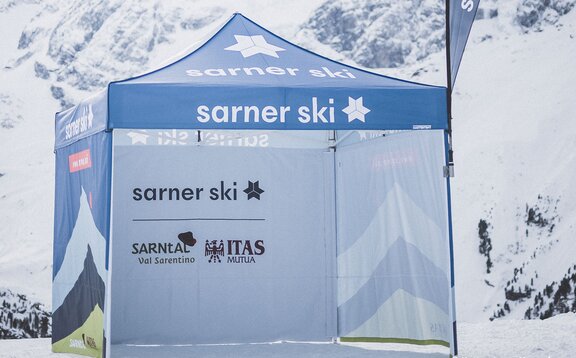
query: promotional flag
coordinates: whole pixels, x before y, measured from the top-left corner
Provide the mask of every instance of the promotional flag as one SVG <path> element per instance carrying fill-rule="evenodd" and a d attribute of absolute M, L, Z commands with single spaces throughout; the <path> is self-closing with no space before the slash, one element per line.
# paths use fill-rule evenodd
<path fill-rule="evenodd" d="M 451 81 L 452 88 L 454 87 L 455 81 L 462 58 L 469 35 L 479 4 L 480 0 L 452 0 L 449 4 L 449 16 L 450 32 L 449 36 L 450 44 L 450 59 Z"/>

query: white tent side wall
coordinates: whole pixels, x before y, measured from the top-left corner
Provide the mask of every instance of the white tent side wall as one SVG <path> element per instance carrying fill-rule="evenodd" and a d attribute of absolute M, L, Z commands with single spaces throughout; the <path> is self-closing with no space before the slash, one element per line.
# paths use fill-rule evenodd
<path fill-rule="evenodd" d="M 53 317 L 52 351 L 63 352 L 99 357 L 105 356 L 104 345 L 105 295 L 108 272 L 108 258 L 107 254 L 109 226 L 111 135 L 103 130 L 106 120 L 107 111 L 105 92 L 99 94 L 64 112 L 57 114 L 56 175 L 53 275 Z"/>
<path fill-rule="evenodd" d="M 451 346 L 453 313 L 450 283 L 451 276 L 446 178 L 443 172 L 445 152 L 444 131 L 409 131 L 387 136 L 370 136 L 330 151 L 328 136 L 320 132 L 215 131 L 210 133 L 180 130 L 114 130 L 112 236 L 111 253 L 113 270 L 110 306 L 111 345 L 258 342 L 281 340 L 329 340 L 338 336 L 344 341 L 402 342 Z M 250 182 L 258 182 L 259 198 L 249 197 Z M 186 246 L 179 236 L 189 233 L 196 243 Z M 208 143 L 197 140 L 213 138 Z"/>
<path fill-rule="evenodd" d="M 338 257 L 338 309 L 339 333 L 343 341 L 404 342 L 450 345 L 452 334 L 450 283 L 451 276 L 446 181 L 443 170 L 445 164 L 444 131 L 414 131 L 375 139 L 339 148 L 336 154 L 337 175 Z"/>
<path fill-rule="evenodd" d="M 329 341 L 336 336 L 334 237 L 334 198 L 333 154 L 326 146 L 319 148 L 315 136 L 305 135 L 296 148 L 277 147 L 293 138 L 299 133 L 276 134 L 267 140 L 271 147 L 223 146 L 200 146 L 194 131 L 114 130 L 112 229 L 111 254 L 113 271 L 111 285 L 111 352 L 115 345 L 262 342 L 282 340 Z M 175 140 L 166 142 L 166 134 Z"/>

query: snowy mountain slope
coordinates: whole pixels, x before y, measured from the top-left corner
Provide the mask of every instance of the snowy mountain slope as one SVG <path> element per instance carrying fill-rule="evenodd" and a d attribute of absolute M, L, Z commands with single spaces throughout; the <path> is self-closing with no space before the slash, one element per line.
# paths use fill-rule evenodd
<path fill-rule="evenodd" d="M 125 0 L 96 0 L 71 2 L 58 0 L 49 0 L 45 5 L 24 28 L 19 39 L 18 49 L 7 67 L 14 68 L 33 61 L 36 76 L 58 82 L 62 82 L 80 90 L 91 91 L 101 88 L 111 81 L 126 78 L 150 68 L 150 65 L 166 56 L 190 45 L 190 40 L 198 37 L 190 34 L 222 22 L 235 11 L 243 9 L 253 12 L 254 6 L 236 5 L 229 0 L 227 9 L 225 1 L 216 3 L 194 0 L 173 2 Z M 284 7 L 270 1 L 264 8 L 268 7 L 275 20 L 279 18 L 279 10 Z M 306 8 L 316 2 L 312 1 L 298 6 L 303 9 L 299 14 L 306 14 Z M 298 13 L 284 16 L 284 20 L 298 18 Z M 178 41 L 180 37 L 185 37 L 187 42 Z"/>
<path fill-rule="evenodd" d="M 456 177 L 453 182 L 454 223 L 456 246 L 457 296 L 460 319 L 472 321 L 503 317 L 524 318 L 529 308 L 529 318 L 539 318 L 574 308 L 576 281 L 569 281 L 576 259 L 574 196 L 570 180 L 576 169 L 573 134 L 576 111 L 573 105 L 574 75 L 571 62 L 576 56 L 574 1 L 547 1 L 531 0 L 501 1 L 483 1 L 479 17 L 486 20 L 476 21 L 454 93 L 454 142 L 456 153 Z M 300 34 L 312 35 L 315 39 L 305 41 L 308 45 L 345 54 L 367 67 L 389 66 L 397 68 L 379 69 L 383 73 L 441 85 L 445 84 L 444 51 L 435 45 L 433 33 L 421 31 L 408 21 L 395 23 L 393 30 L 397 35 L 389 46 L 376 36 L 390 31 L 382 19 L 404 6 L 431 11 L 439 7 L 440 1 L 416 1 L 399 5 L 385 1 L 353 1 L 341 0 L 326 3 L 315 11 L 316 17 L 304 24 Z M 362 57 L 362 53 L 376 53 L 384 47 L 394 57 L 401 57 L 404 61 L 376 61 Z M 566 294 L 557 294 L 563 279 Z M 377 2 L 391 10 L 374 9 Z"/>
<path fill-rule="evenodd" d="M 141 2 L 132 8 L 123 2 L 99 1 L 98 8 L 115 8 L 98 29 L 86 19 L 97 16 L 86 1 L 68 2 L 52 0 L 44 2 L 26 1 L 0 2 L 0 123 L 0 287 L 8 287 L 19 293 L 23 293 L 50 306 L 54 190 L 53 121 L 55 112 L 94 93 L 106 81 L 131 76 L 157 66 L 168 58 L 176 55 L 236 11 L 241 11 L 280 33 L 291 33 L 321 1 L 297 1 L 298 12 L 289 12 L 287 4 L 278 4 L 273 1 L 237 3 L 232 1 L 221 1 L 217 7 L 208 1 L 182 1 L 166 3 L 157 1 Z M 118 48 L 116 55 L 108 56 L 115 48 L 117 37 L 127 33 L 127 39 L 139 37 L 137 29 L 125 29 L 130 23 L 127 18 L 139 18 L 135 26 L 144 26 L 146 21 L 158 27 L 167 26 L 174 20 L 174 29 L 161 36 L 153 31 L 147 32 L 147 41 L 134 41 L 126 44 L 126 58 Z M 77 52 L 69 59 L 49 50 L 57 47 Z M 185 22 L 184 12 L 199 22 Z M 90 40 L 78 45 L 78 35 Z M 108 72 L 100 71 L 99 60 L 105 65 Z M 152 48 L 147 46 L 150 39 L 156 39 Z M 212 14 L 221 14 L 217 20 L 207 21 L 213 18 Z M 169 16 L 180 16 L 178 22 Z M 207 25 L 197 29 L 198 23 Z M 92 89 L 85 91 L 78 87 Z"/>
<path fill-rule="evenodd" d="M 16 292 L 25 294 L 48 305 L 50 294 L 52 225 L 49 218 L 50 213 L 53 209 L 53 160 L 52 149 L 53 117 L 42 112 L 52 112 L 60 109 L 50 96 L 50 83 L 37 78 L 25 68 L 20 68 L 13 71 L 0 70 L 0 93 L 8 97 L 13 105 L 0 105 L 0 117 L 11 121 L 11 128 L 0 128 L 0 173 L 4 174 L 0 178 L 0 286 L 10 288 Z M 20 15 L 25 19 L 30 17 L 30 5 L 23 5 L 25 9 L 14 8 L 8 13 L 0 13 L 0 23 L 9 27 L 19 25 L 11 14 Z M 0 40 L 2 49 L 17 47 L 18 35 L 9 30 Z"/>
<path fill-rule="evenodd" d="M 457 246 L 457 293 L 461 317 L 468 320 L 489 318 L 507 303 L 512 312 L 505 316 L 521 319 L 534 301 L 534 294 L 554 282 L 558 283 L 576 262 L 576 194 L 572 182 L 576 174 L 575 129 L 576 110 L 572 93 L 576 90 L 576 73 L 573 69 L 573 60 L 576 56 L 576 12 L 571 12 L 559 20 L 555 26 L 545 26 L 542 31 L 527 35 L 511 32 L 503 35 L 498 22 L 477 23 L 472 36 L 474 40 L 465 57 L 457 85 L 454 103 L 454 142 L 456 153 L 457 175 L 454 181 L 454 217 Z M 481 218 L 487 221 L 492 247 L 490 254 L 493 264 L 490 275 L 486 273 L 485 257 L 477 255 L 479 243 L 478 228 Z M 525 290 L 526 285 L 533 291 L 527 299 L 506 299 L 505 287 Z"/>
<path fill-rule="evenodd" d="M 572 103 L 576 77 L 572 63 L 576 55 L 576 11 L 571 11 L 574 0 L 543 1 L 517 0 L 490 2 L 496 12 L 475 24 L 456 85 L 454 103 L 454 142 L 456 153 L 456 177 L 453 181 L 454 224 L 456 247 L 457 307 L 460 321 L 487 320 L 503 309 L 506 317 L 523 318 L 538 292 L 557 282 L 550 296 L 542 295 L 542 312 L 553 302 L 561 281 L 576 262 L 575 226 L 576 222 L 576 200 L 572 182 L 576 169 L 573 134 L 576 109 Z M 381 66 L 385 64 L 354 57 L 356 52 L 368 54 L 383 44 L 379 40 L 388 25 L 382 12 L 365 13 L 357 8 L 349 13 L 356 25 L 331 32 L 317 12 L 349 4 L 346 0 L 323 4 L 321 0 L 286 2 L 265 1 L 236 3 L 230 0 L 219 1 L 217 6 L 208 1 L 142 2 L 106 0 L 89 2 L 52 0 L 44 1 L 0 1 L 0 211 L 0 287 L 7 287 L 50 305 L 53 195 L 53 113 L 101 88 L 107 81 L 133 75 L 154 67 L 187 47 L 234 11 L 239 11 L 284 36 L 320 53 L 352 63 L 359 62 L 368 66 Z M 433 41 L 422 40 L 425 48 L 416 48 L 399 62 L 386 64 L 402 67 L 376 69 L 384 74 L 444 85 L 443 53 Z M 487 273 L 486 256 L 479 253 L 480 235 L 490 238 L 491 273 Z M 347 45 L 339 42 L 338 33 L 355 30 L 358 25 L 370 29 L 353 34 Z M 526 284 L 530 291 L 530 299 L 509 293 L 525 292 Z M 523 14 L 534 14 L 535 22 L 522 22 Z M 408 31 L 393 29 L 402 33 L 403 41 L 413 41 Z M 380 19 L 373 27 L 365 25 L 376 14 Z M 557 301 L 574 301 L 571 292 Z M 368 7 L 381 2 L 361 1 Z M 479 233 L 481 219 L 485 222 L 485 230 Z M 435 7 L 429 0 L 417 3 Z M 347 51 L 345 46 L 362 46 Z M 418 36 L 432 35 L 423 30 Z M 330 33 L 324 38 L 317 34 Z"/>
<path fill-rule="evenodd" d="M 574 87 L 570 61 L 576 54 L 573 27 L 576 23 L 572 10 L 574 2 L 538 2 L 525 0 L 513 2 L 492 1 L 486 4 L 486 20 L 476 22 L 457 84 L 454 99 L 454 139 L 458 174 L 453 182 L 454 221 L 456 246 L 457 296 L 460 319 L 474 321 L 500 316 L 524 318 L 527 309 L 534 304 L 534 295 L 557 282 L 552 292 L 539 303 L 540 313 L 544 314 L 558 289 L 560 282 L 575 262 L 574 223 L 573 190 L 568 186 L 575 167 L 570 129 L 574 129 L 573 119 L 576 115 L 569 89 Z M 442 85 L 445 81 L 443 53 L 431 48 L 426 59 L 417 63 L 408 56 L 405 66 L 395 69 L 380 69 L 384 73 Z M 479 253 L 480 239 L 479 225 L 482 219 L 487 226 L 486 234 L 491 240 L 491 273 L 487 275 L 486 256 Z M 341 28 L 327 40 L 346 43 L 346 36 L 362 36 L 354 27 L 340 24 Z M 350 11 L 346 1 L 327 3 L 320 19 L 326 19 L 333 12 L 360 11 L 357 7 Z M 573 304 L 576 282 L 572 281 L 564 308 Z M 362 18 L 373 20 L 374 12 L 370 10 L 371 2 L 366 1 Z M 321 28 L 318 40 L 323 42 L 332 29 Z M 309 32 L 309 21 L 302 30 Z M 331 21 L 325 20 L 324 24 L 330 27 Z M 534 21 L 525 21 L 530 14 Z M 368 61 L 367 66 L 379 65 Z"/>

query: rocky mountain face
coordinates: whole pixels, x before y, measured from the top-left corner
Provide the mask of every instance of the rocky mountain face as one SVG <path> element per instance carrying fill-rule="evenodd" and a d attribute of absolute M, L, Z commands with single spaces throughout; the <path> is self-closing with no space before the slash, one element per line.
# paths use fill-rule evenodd
<path fill-rule="evenodd" d="M 60 102 L 63 107 L 68 107 L 75 101 L 67 95 L 66 86 L 83 91 L 93 91 L 103 88 L 111 81 L 130 77 L 147 69 L 158 45 L 171 42 L 175 33 L 184 30 L 195 30 L 212 23 L 224 15 L 224 9 L 217 6 L 188 6 L 183 2 L 101 0 L 73 1 L 50 0 L 42 3 L 42 8 L 24 28 L 19 39 L 15 58 L 6 65 L 7 69 L 14 69 L 26 63 L 32 63 L 36 77 L 52 82 L 51 95 Z M 2 7 L 8 12 L 15 5 L 11 3 Z"/>
<path fill-rule="evenodd" d="M 546 274 L 542 275 L 539 267 L 541 258 L 550 258 L 552 250 L 560 243 L 560 239 L 554 231 L 562 219 L 559 210 L 560 198 L 544 197 L 539 195 L 536 201 L 530 204 L 526 203 L 524 207 L 518 207 L 515 215 L 516 221 L 508 225 L 515 227 L 513 236 L 508 242 L 504 251 L 492 256 L 492 240 L 494 211 L 487 212 L 486 217 L 479 220 L 478 227 L 478 235 L 479 241 L 478 252 L 486 258 L 486 271 L 485 282 L 487 286 L 494 287 L 502 293 L 501 298 L 492 308 L 493 312 L 490 320 L 506 317 L 514 311 L 515 318 L 538 319 L 548 318 L 558 313 L 576 312 L 576 272 L 576 265 L 568 267 L 567 272 L 558 277 L 551 277 Z M 501 270 L 498 275 L 490 275 L 495 267 Z M 490 280 L 499 279 L 500 283 L 497 288 Z M 524 310 L 523 316 L 519 314 L 519 310 Z"/>
<path fill-rule="evenodd" d="M 445 25 L 444 16 L 444 0 L 413 0 L 405 1 L 381 0 L 337 0 L 326 2 L 318 8 L 308 22 L 302 25 L 302 30 L 314 37 L 321 43 L 330 47 L 360 65 L 370 68 L 396 68 L 415 63 L 443 50 Z M 575 0 L 482 0 L 477 17 L 483 19 L 499 17 L 499 13 L 513 13 L 505 21 L 510 21 L 525 31 L 538 30 L 544 25 L 557 23 L 559 18 L 571 11 L 576 3 Z"/>
<path fill-rule="evenodd" d="M 428 0 L 413 0 L 405 1 L 381 0 L 339 0 L 326 2 L 319 7 L 303 28 L 310 31 L 316 38 L 320 42 L 327 45 L 363 66 L 372 68 L 391 67 L 397 67 L 423 59 L 432 53 L 437 52 L 444 48 L 444 10 L 442 1 Z"/>
<path fill-rule="evenodd" d="M 574 0 L 521 0 L 521 1 L 517 8 L 516 20 L 519 25 L 526 29 L 532 29 L 541 30 L 541 26 L 545 24 L 556 24 L 561 16 L 565 15 L 573 9 L 576 3 Z"/>
<path fill-rule="evenodd" d="M 64 108 L 72 105 L 75 99 L 68 90 L 94 91 L 104 87 L 111 81 L 129 77 L 144 71 L 156 56 L 158 45 L 172 42 L 176 33 L 188 30 L 197 30 L 218 21 L 222 21 L 226 11 L 223 7 L 195 1 L 163 2 L 157 0 L 143 1 L 98 0 L 78 1 L 49 0 L 41 2 L 37 0 L 7 0 L 0 4 L 0 12 L 8 12 L 24 4 L 35 4 L 40 10 L 22 30 L 14 56 L 5 64 L 6 70 L 15 69 L 27 63 L 33 65 L 35 76 L 52 83 L 51 94 Z M 390 0 L 338 0 L 324 2 L 301 27 L 301 31 L 348 59 L 368 68 L 397 68 L 418 62 L 444 49 L 444 2 L 440 0 L 412 0 L 399 2 Z M 537 30 L 544 24 L 555 24 L 560 17 L 573 9 L 576 0 L 516 0 L 509 2 L 498 0 L 485 0 L 479 11 L 479 17 L 496 17 L 514 7 L 513 21 L 524 30 Z M 2 126 L 7 126 L 19 116 L 4 113 L 0 121 Z M 0 101 L 12 101 L 3 94 Z"/>

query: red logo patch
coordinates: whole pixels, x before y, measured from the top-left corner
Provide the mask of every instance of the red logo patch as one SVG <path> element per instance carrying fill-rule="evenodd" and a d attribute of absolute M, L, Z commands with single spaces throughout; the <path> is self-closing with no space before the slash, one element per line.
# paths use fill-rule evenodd
<path fill-rule="evenodd" d="M 86 169 L 91 167 L 92 165 L 91 161 L 90 150 L 86 148 L 86 150 L 73 154 L 69 156 L 69 167 L 70 173 L 72 173 Z"/>

